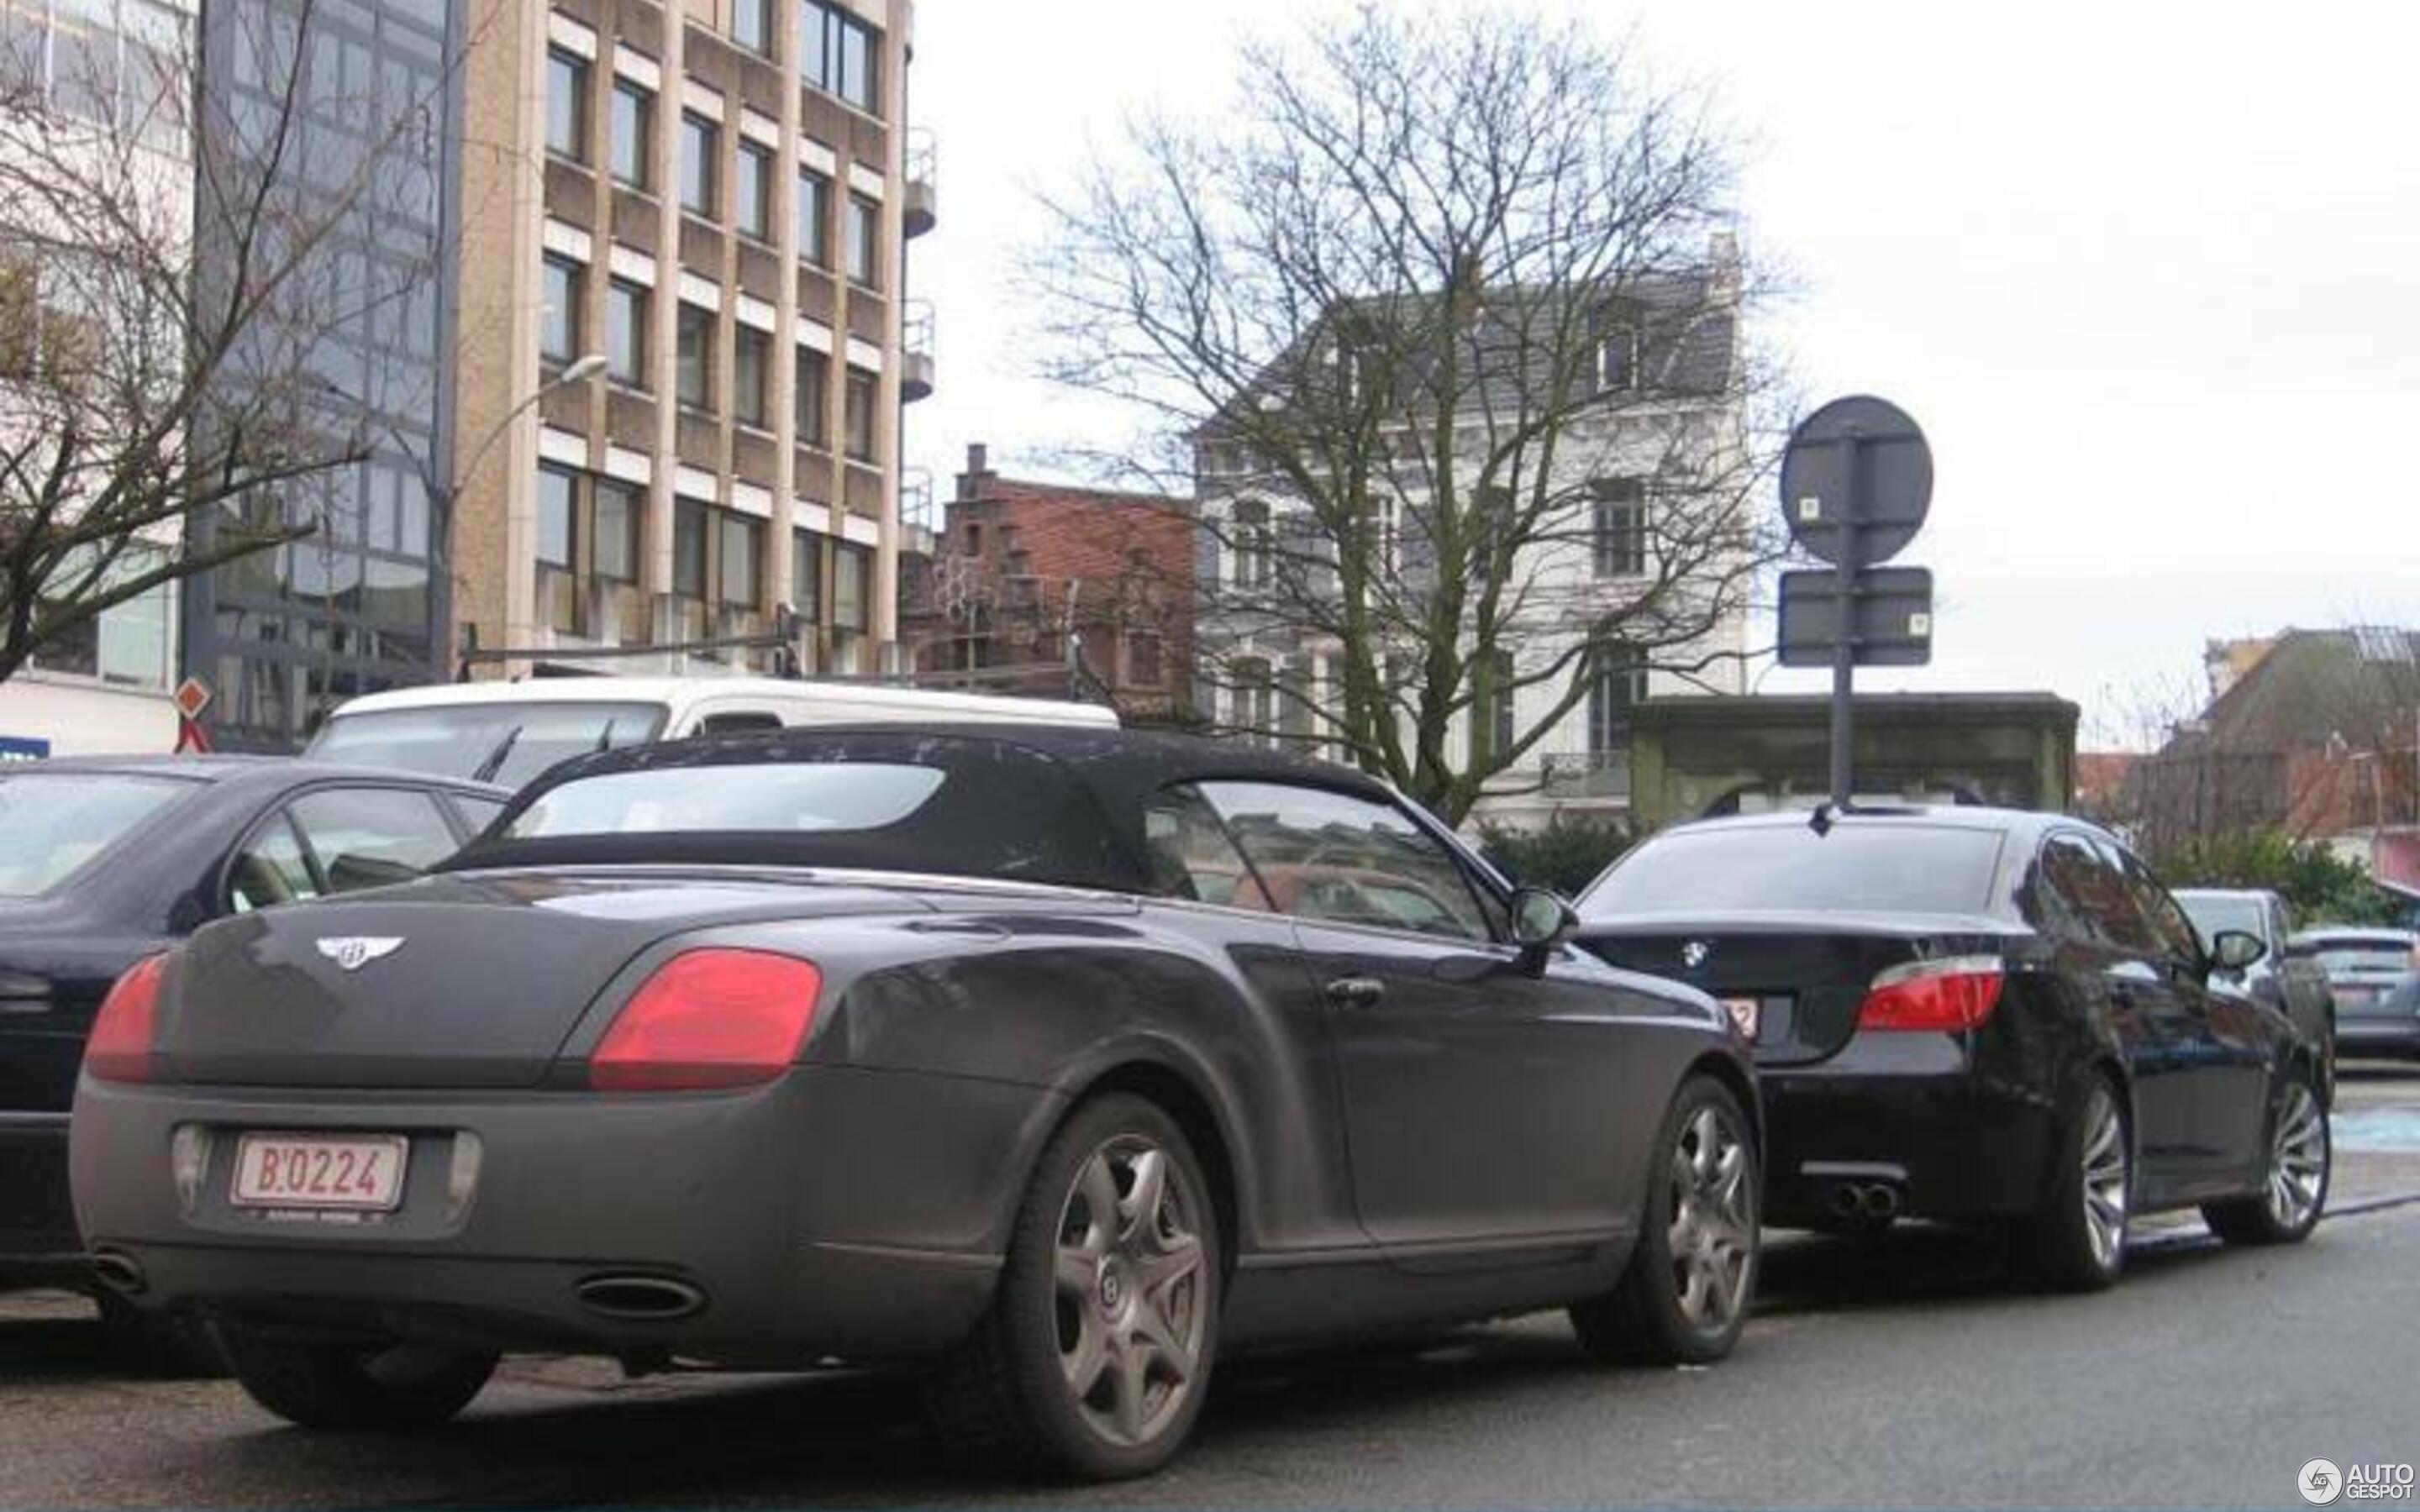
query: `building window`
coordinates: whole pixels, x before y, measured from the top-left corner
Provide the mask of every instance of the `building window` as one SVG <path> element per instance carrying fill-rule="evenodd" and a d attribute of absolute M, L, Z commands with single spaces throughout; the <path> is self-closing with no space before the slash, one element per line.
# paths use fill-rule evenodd
<path fill-rule="evenodd" d="M 716 318 L 715 313 L 683 301 L 677 310 L 675 394 L 679 403 L 688 408 L 704 409 L 712 409 L 713 340 Z"/>
<path fill-rule="evenodd" d="M 643 499 L 637 488 L 611 480 L 593 480 L 592 570 L 595 576 L 625 584 L 638 581 L 639 534 Z"/>
<path fill-rule="evenodd" d="M 823 563 L 822 537 L 806 529 L 794 529 L 792 541 L 790 605 L 795 614 L 804 623 L 814 625 L 820 622 Z"/>
<path fill-rule="evenodd" d="M 838 542 L 833 543 L 833 624 L 836 628 L 863 634 L 870 628 L 870 596 L 868 592 L 871 554 L 863 548 Z"/>
<path fill-rule="evenodd" d="M 551 467 L 542 467 L 538 478 L 536 559 L 541 564 L 569 570 L 575 563 L 574 519 L 575 508 L 575 480 L 571 473 Z"/>
<path fill-rule="evenodd" d="M 1603 333 L 1597 340 L 1595 358 L 1596 392 L 1605 393 L 1632 390 L 1637 384 L 1637 332 L 1634 327 L 1621 326 Z"/>
<path fill-rule="evenodd" d="M 756 429 L 767 429 L 770 337 L 764 332 L 743 325 L 735 329 L 732 409 L 737 422 Z"/>
<path fill-rule="evenodd" d="M 1245 500 L 1234 506 L 1230 546 L 1233 560 L 1233 583 L 1239 589 L 1266 588 L 1273 579 L 1273 540 L 1267 505 L 1260 501 Z"/>
<path fill-rule="evenodd" d="M 1233 726 L 1255 744 L 1274 745 L 1277 723 L 1276 683 L 1271 666 L 1264 660 L 1251 659 L 1234 663 Z"/>
<path fill-rule="evenodd" d="M 873 201 L 852 194 L 848 203 L 847 243 L 847 274 L 852 282 L 868 288 L 879 288 L 879 229 L 880 207 Z"/>
<path fill-rule="evenodd" d="M 878 88 L 876 32 L 822 0 L 802 0 L 799 12 L 801 75 L 810 85 L 836 95 L 861 111 L 876 112 Z"/>
<path fill-rule="evenodd" d="M 1127 679 L 1130 685 L 1141 687 L 1157 687 L 1164 677 L 1162 638 L 1156 631 L 1138 630 L 1130 632 L 1127 638 Z"/>
<path fill-rule="evenodd" d="M 707 525 L 708 506 L 691 500 L 675 500 L 672 586 L 675 594 L 702 602 L 706 598 L 707 584 Z"/>
<path fill-rule="evenodd" d="M 1593 502 L 1592 539 L 1594 572 L 1597 578 L 1637 577 L 1645 572 L 1647 557 L 1647 517 L 1642 486 L 1637 479 L 1598 480 L 1592 486 Z"/>
<path fill-rule="evenodd" d="M 742 141 L 737 147 L 737 172 L 735 189 L 735 224 L 742 233 L 759 240 L 769 240 L 774 153 L 757 143 Z"/>
<path fill-rule="evenodd" d="M 1589 692 L 1588 725 L 1589 751 L 1594 757 L 1626 752 L 1633 712 L 1647 695 L 1647 671 L 1634 649 L 1617 642 L 1593 648 L 1590 654 L 1592 672 Z"/>
<path fill-rule="evenodd" d="M 584 59 L 559 50 L 550 50 L 547 69 L 547 147 L 551 151 L 574 162 L 584 162 L 588 160 L 588 65 Z"/>
<path fill-rule="evenodd" d="M 648 291 L 643 286 L 616 279 L 610 282 L 607 293 L 607 355 L 609 375 L 618 382 L 636 387 L 645 387 L 647 307 Z"/>
<path fill-rule="evenodd" d="M 735 0 L 732 20 L 732 37 L 739 45 L 767 57 L 772 57 L 774 49 L 773 0 Z"/>
<path fill-rule="evenodd" d="M 845 437 L 848 455 L 855 460 L 871 462 L 876 459 L 876 417 L 877 407 L 877 379 L 876 375 L 851 367 L 846 374 L 845 398 Z"/>
<path fill-rule="evenodd" d="M 650 182 L 649 166 L 653 94 L 629 81 L 617 79 L 614 83 L 611 113 L 611 169 L 615 178 L 633 189 L 647 190 Z"/>
<path fill-rule="evenodd" d="M 822 449 L 828 447 L 828 385 L 829 357 L 812 347 L 795 347 L 795 378 L 794 404 L 797 445 Z"/>
<path fill-rule="evenodd" d="M 1493 655 L 1491 687 L 1484 713 L 1488 723 L 1492 753 L 1500 761 L 1515 743 L 1515 687 L 1517 674 L 1512 653 L 1500 650 Z"/>
<path fill-rule="evenodd" d="M 796 213 L 799 256 L 814 266 L 827 268 L 830 267 L 830 233 L 831 180 L 821 173 L 802 169 L 799 176 L 799 195 Z"/>
<path fill-rule="evenodd" d="M 582 302 L 584 270 L 580 263 L 550 255 L 543 260 L 542 284 L 541 356 L 547 363 L 560 364 L 571 363 L 580 355 Z"/>
<path fill-rule="evenodd" d="M 45 671 L 94 677 L 110 684 L 163 689 L 172 683 L 172 587 L 163 582 L 109 608 L 46 640 L 29 665 Z M 130 542 L 89 589 L 108 592 L 160 565 L 163 548 Z M 91 548 L 76 548 L 55 566 L 55 582 L 80 586 L 95 563 Z M 58 596 L 37 591 L 34 596 L 37 612 L 59 609 Z"/>
<path fill-rule="evenodd" d="M 753 606 L 759 599 L 759 570 L 763 527 L 760 521 L 734 513 L 718 511 L 720 572 L 716 594 L 722 604 Z"/>
<path fill-rule="evenodd" d="M 679 183 L 681 203 L 684 209 L 705 218 L 714 218 L 717 208 L 716 170 L 719 159 L 720 129 L 713 121 L 701 116 L 684 112 L 680 124 L 680 163 Z"/>

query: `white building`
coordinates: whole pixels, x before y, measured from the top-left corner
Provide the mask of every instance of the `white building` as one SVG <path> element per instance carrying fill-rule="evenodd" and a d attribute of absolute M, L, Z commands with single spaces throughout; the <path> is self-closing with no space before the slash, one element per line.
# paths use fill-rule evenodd
<path fill-rule="evenodd" d="M 49 132 L 94 128 L 102 152 L 124 147 L 130 201 L 163 225 L 163 245 L 191 222 L 192 156 L 183 93 L 191 85 L 190 51 L 196 0 L 8 0 L 0 8 L 0 100 L 28 102 L 54 126 L 21 117 L 11 128 Z M 113 609 L 41 652 L 31 665 L 0 685 L 0 759 L 170 750 L 178 720 L 170 697 L 178 667 L 174 589 L 165 585 Z M 69 265 L 76 237 L 25 219 L 0 219 L 0 426 L 31 424 L 22 408 L 8 403 L 9 384 L 24 384 L 44 360 L 43 344 L 68 338 L 114 313 L 89 307 Z M 31 207 L 0 207 L 0 217 L 31 216 Z"/>
<path fill-rule="evenodd" d="M 1470 674 L 1446 731 L 1447 760 L 1476 764 L 1482 714 L 1491 750 L 1527 743 L 1511 765 L 1487 781 L 1472 817 L 1530 826 L 1563 810 L 1611 818 L 1627 811 L 1630 711 L 1650 695 L 1743 692 L 1747 596 L 1753 566 L 1738 332 L 1739 265 L 1730 238 L 1719 237 L 1704 270 L 1634 283 L 1590 318 L 1584 344 L 1563 330 L 1553 354 L 1524 350 L 1524 336 L 1474 338 L 1521 377 L 1456 389 L 1452 463 L 1466 501 L 1485 493 L 1467 483 L 1493 465 L 1530 513 L 1502 560 L 1486 565 L 1500 602 L 1490 634 L 1516 686 L 1482 700 Z M 1422 539 L 1433 512 L 1435 463 L 1419 439 L 1444 433 L 1415 400 L 1385 409 L 1368 484 L 1370 527 L 1356 535 L 1318 517 L 1278 469 L 1259 465 L 1222 420 L 1196 440 L 1195 462 L 1202 514 L 1199 712 L 1216 727 L 1340 755 L 1327 715 L 1342 704 L 1341 642 L 1297 603 L 1263 613 L 1255 597 L 1294 567 L 1306 575 L 1279 596 L 1313 601 L 1336 585 L 1334 555 L 1356 545 L 1369 554 L 1381 610 L 1396 618 L 1383 679 L 1405 715 L 1419 702 L 1424 645 L 1420 601 L 1435 589 L 1435 548 Z M 1349 406 L 1357 397 L 1356 351 L 1339 338 L 1313 336 L 1310 384 L 1327 372 Z M 1267 378 L 1245 400 L 1264 414 L 1291 402 L 1284 380 Z M 1543 364 L 1585 365 L 1575 396 L 1536 378 Z M 1523 439 L 1523 417 L 1554 408 L 1551 444 Z M 1481 637 L 1464 620 L 1455 662 L 1475 665 Z M 1625 619 L 1652 643 L 1633 651 L 1621 642 Z M 1524 403 L 1549 386 L 1559 398 Z"/>

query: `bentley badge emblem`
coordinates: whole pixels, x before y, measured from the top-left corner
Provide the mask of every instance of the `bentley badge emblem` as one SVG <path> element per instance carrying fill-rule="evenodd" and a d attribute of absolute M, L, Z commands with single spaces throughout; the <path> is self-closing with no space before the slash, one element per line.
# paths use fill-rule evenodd
<path fill-rule="evenodd" d="M 317 939 L 318 952 L 348 972 L 356 971 L 369 963 L 389 956 L 405 943 L 403 937 L 348 936 Z"/>
<path fill-rule="evenodd" d="M 1702 966 L 1710 954 L 1711 947 L 1707 941 L 1692 940 L 1683 946 L 1681 953 L 1683 966 L 1693 970 Z"/>

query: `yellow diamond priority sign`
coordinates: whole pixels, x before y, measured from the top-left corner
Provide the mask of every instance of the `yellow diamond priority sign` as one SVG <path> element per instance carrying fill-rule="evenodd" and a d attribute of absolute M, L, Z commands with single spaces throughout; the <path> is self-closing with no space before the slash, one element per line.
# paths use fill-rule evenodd
<path fill-rule="evenodd" d="M 173 702 L 186 720 L 197 719 L 212 700 L 213 694 L 209 685 L 197 676 L 189 676 L 181 682 L 173 694 Z"/>

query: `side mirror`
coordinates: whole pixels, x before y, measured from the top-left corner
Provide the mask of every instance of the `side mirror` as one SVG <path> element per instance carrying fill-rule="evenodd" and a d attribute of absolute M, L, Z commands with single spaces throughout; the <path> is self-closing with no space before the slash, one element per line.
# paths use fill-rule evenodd
<path fill-rule="evenodd" d="M 2245 931 L 2227 929 L 2219 931 L 2211 940 L 2211 960 L 2218 968 L 2231 973 L 2242 971 L 2260 961 L 2269 953 L 2267 944 L 2257 935 Z"/>
<path fill-rule="evenodd" d="M 1571 905 L 1552 890 L 1530 887 L 1517 888 L 1511 899 L 1511 918 L 1513 940 L 1521 949 L 1521 968 L 1533 974 L 1543 970 L 1547 955 L 1575 933 L 1580 921 Z"/>

